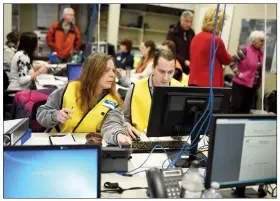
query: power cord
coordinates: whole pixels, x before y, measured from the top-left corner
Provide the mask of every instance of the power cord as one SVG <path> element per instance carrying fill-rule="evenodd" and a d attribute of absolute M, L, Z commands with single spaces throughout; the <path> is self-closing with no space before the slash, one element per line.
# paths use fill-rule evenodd
<path fill-rule="evenodd" d="M 162 148 L 167 156 L 167 159 L 165 160 L 169 160 L 170 157 L 168 155 L 166 151 L 162 146 L 163 145 L 157 144 L 159 145 L 155 145 L 149 154 L 149 155 L 145 161 L 138 167 L 130 171 L 126 172 L 115 172 L 118 174 L 124 176 L 130 176 L 130 177 L 141 172 L 144 172 L 145 170 L 134 173 L 131 173 L 136 170 L 137 170 L 143 166 L 147 161 L 156 148 L 158 147 Z"/>
<path fill-rule="evenodd" d="M 100 192 L 105 192 L 112 193 L 116 192 L 120 194 L 121 194 L 125 191 L 129 190 L 133 190 L 148 189 L 147 187 L 135 187 L 124 189 L 120 187 L 118 183 L 105 182 L 104 185 L 104 187 L 109 189 L 111 190 L 103 190 Z"/>

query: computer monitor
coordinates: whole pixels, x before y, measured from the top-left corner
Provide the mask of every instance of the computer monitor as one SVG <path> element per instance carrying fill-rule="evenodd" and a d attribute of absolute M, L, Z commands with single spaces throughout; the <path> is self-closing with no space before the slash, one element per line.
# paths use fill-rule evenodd
<path fill-rule="evenodd" d="M 82 70 L 82 64 L 67 64 L 67 73 L 68 81 L 75 80 L 79 78 Z"/>
<path fill-rule="evenodd" d="M 173 136 L 184 136 L 189 135 L 207 107 L 210 89 L 205 87 L 155 87 L 154 89 L 147 131 L 147 136 L 150 137 Z M 213 113 L 228 113 L 231 90 L 230 88 L 213 88 L 214 100 Z M 202 119 L 191 137 L 192 144 L 196 144 L 200 137 L 195 138 L 204 120 Z M 190 153 L 195 156 L 197 150 L 197 146 L 194 146 Z M 207 121 L 204 126 L 202 131 L 204 131 L 207 126 Z M 197 158 L 191 156 L 189 162 Z M 183 165 L 187 167 L 191 164 L 190 163 Z M 201 163 L 202 167 L 206 165 Z M 204 132 L 201 132 L 202 136 Z M 204 157 L 202 155 L 198 157 Z M 204 117 L 206 118 L 207 114 Z"/>
<path fill-rule="evenodd" d="M 94 145 L 69 145 L 65 146 L 16 146 L 4 147 L 4 198 L 100 198 L 100 180 L 101 174 L 100 167 L 101 155 L 100 146 Z"/>
<path fill-rule="evenodd" d="M 223 188 L 237 187 L 244 190 L 235 194 L 239 197 L 244 197 L 245 190 L 245 186 L 273 183 L 277 181 L 277 152 L 276 148 L 277 134 L 276 129 L 277 115 L 235 115 L 233 114 L 229 115 L 215 114 L 212 118 L 211 132 L 209 140 L 208 163 L 206 175 L 206 187 L 208 188 L 213 180 L 220 183 L 220 187 Z"/>

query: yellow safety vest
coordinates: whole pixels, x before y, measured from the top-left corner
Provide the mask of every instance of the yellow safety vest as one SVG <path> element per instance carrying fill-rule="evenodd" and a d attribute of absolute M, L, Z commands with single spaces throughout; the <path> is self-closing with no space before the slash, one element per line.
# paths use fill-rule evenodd
<path fill-rule="evenodd" d="M 64 95 L 62 99 L 63 103 L 62 104 L 62 108 L 69 108 L 73 111 L 70 115 L 73 119 L 68 120 L 63 124 L 59 124 L 51 130 L 51 133 L 81 133 L 96 132 L 100 132 L 101 128 L 104 118 L 109 111 L 116 108 L 118 104 L 114 97 L 108 94 L 101 100 L 86 114 L 84 114 L 77 104 L 76 101 L 77 97 L 76 96 L 77 87 L 79 86 L 79 81 L 70 82 L 66 88 Z"/>
<path fill-rule="evenodd" d="M 149 117 L 152 98 L 149 87 L 149 79 L 153 79 L 151 77 L 147 77 L 138 81 L 134 84 L 134 88 L 132 93 L 131 104 L 131 120 L 132 124 L 138 131 L 143 132 L 147 128 L 148 124 Z M 184 86 L 183 84 L 178 81 L 172 78 L 170 86 Z"/>

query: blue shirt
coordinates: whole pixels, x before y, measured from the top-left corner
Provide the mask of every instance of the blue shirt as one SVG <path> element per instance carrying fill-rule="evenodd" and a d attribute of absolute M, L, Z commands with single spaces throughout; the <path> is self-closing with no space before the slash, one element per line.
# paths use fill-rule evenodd
<path fill-rule="evenodd" d="M 134 60 L 134 56 L 129 52 L 121 52 L 116 55 L 116 67 L 119 68 L 123 68 L 125 71 L 125 67 L 129 66 L 132 70 L 133 68 Z"/>

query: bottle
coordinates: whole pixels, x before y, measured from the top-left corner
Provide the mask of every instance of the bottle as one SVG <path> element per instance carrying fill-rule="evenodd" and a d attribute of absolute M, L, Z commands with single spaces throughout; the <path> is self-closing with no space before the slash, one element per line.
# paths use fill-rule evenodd
<path fill-rule="evenodd" d="M 182 189 L 181 197 L 184 198 L 201 198 L 202 192 L 204 189 L 204 180 L 202 176 L 200 174 L 198 169 L 200 166 L 200 165 L 199 161 L 195 160 L 193 162 L 192 160 L 191 166 L 187 173 L 184 176 L 181 183 Z"/>
<path fill-rule="evenodd" d="M 203 194 L 202 198 L 213 198 L 217 199 L 222 198 L 222 196 L 219 190 L 220 186 L 221 185 L 217 182 L 212 182 L 211 184 L 211 188 L 205 191 Z"/>

